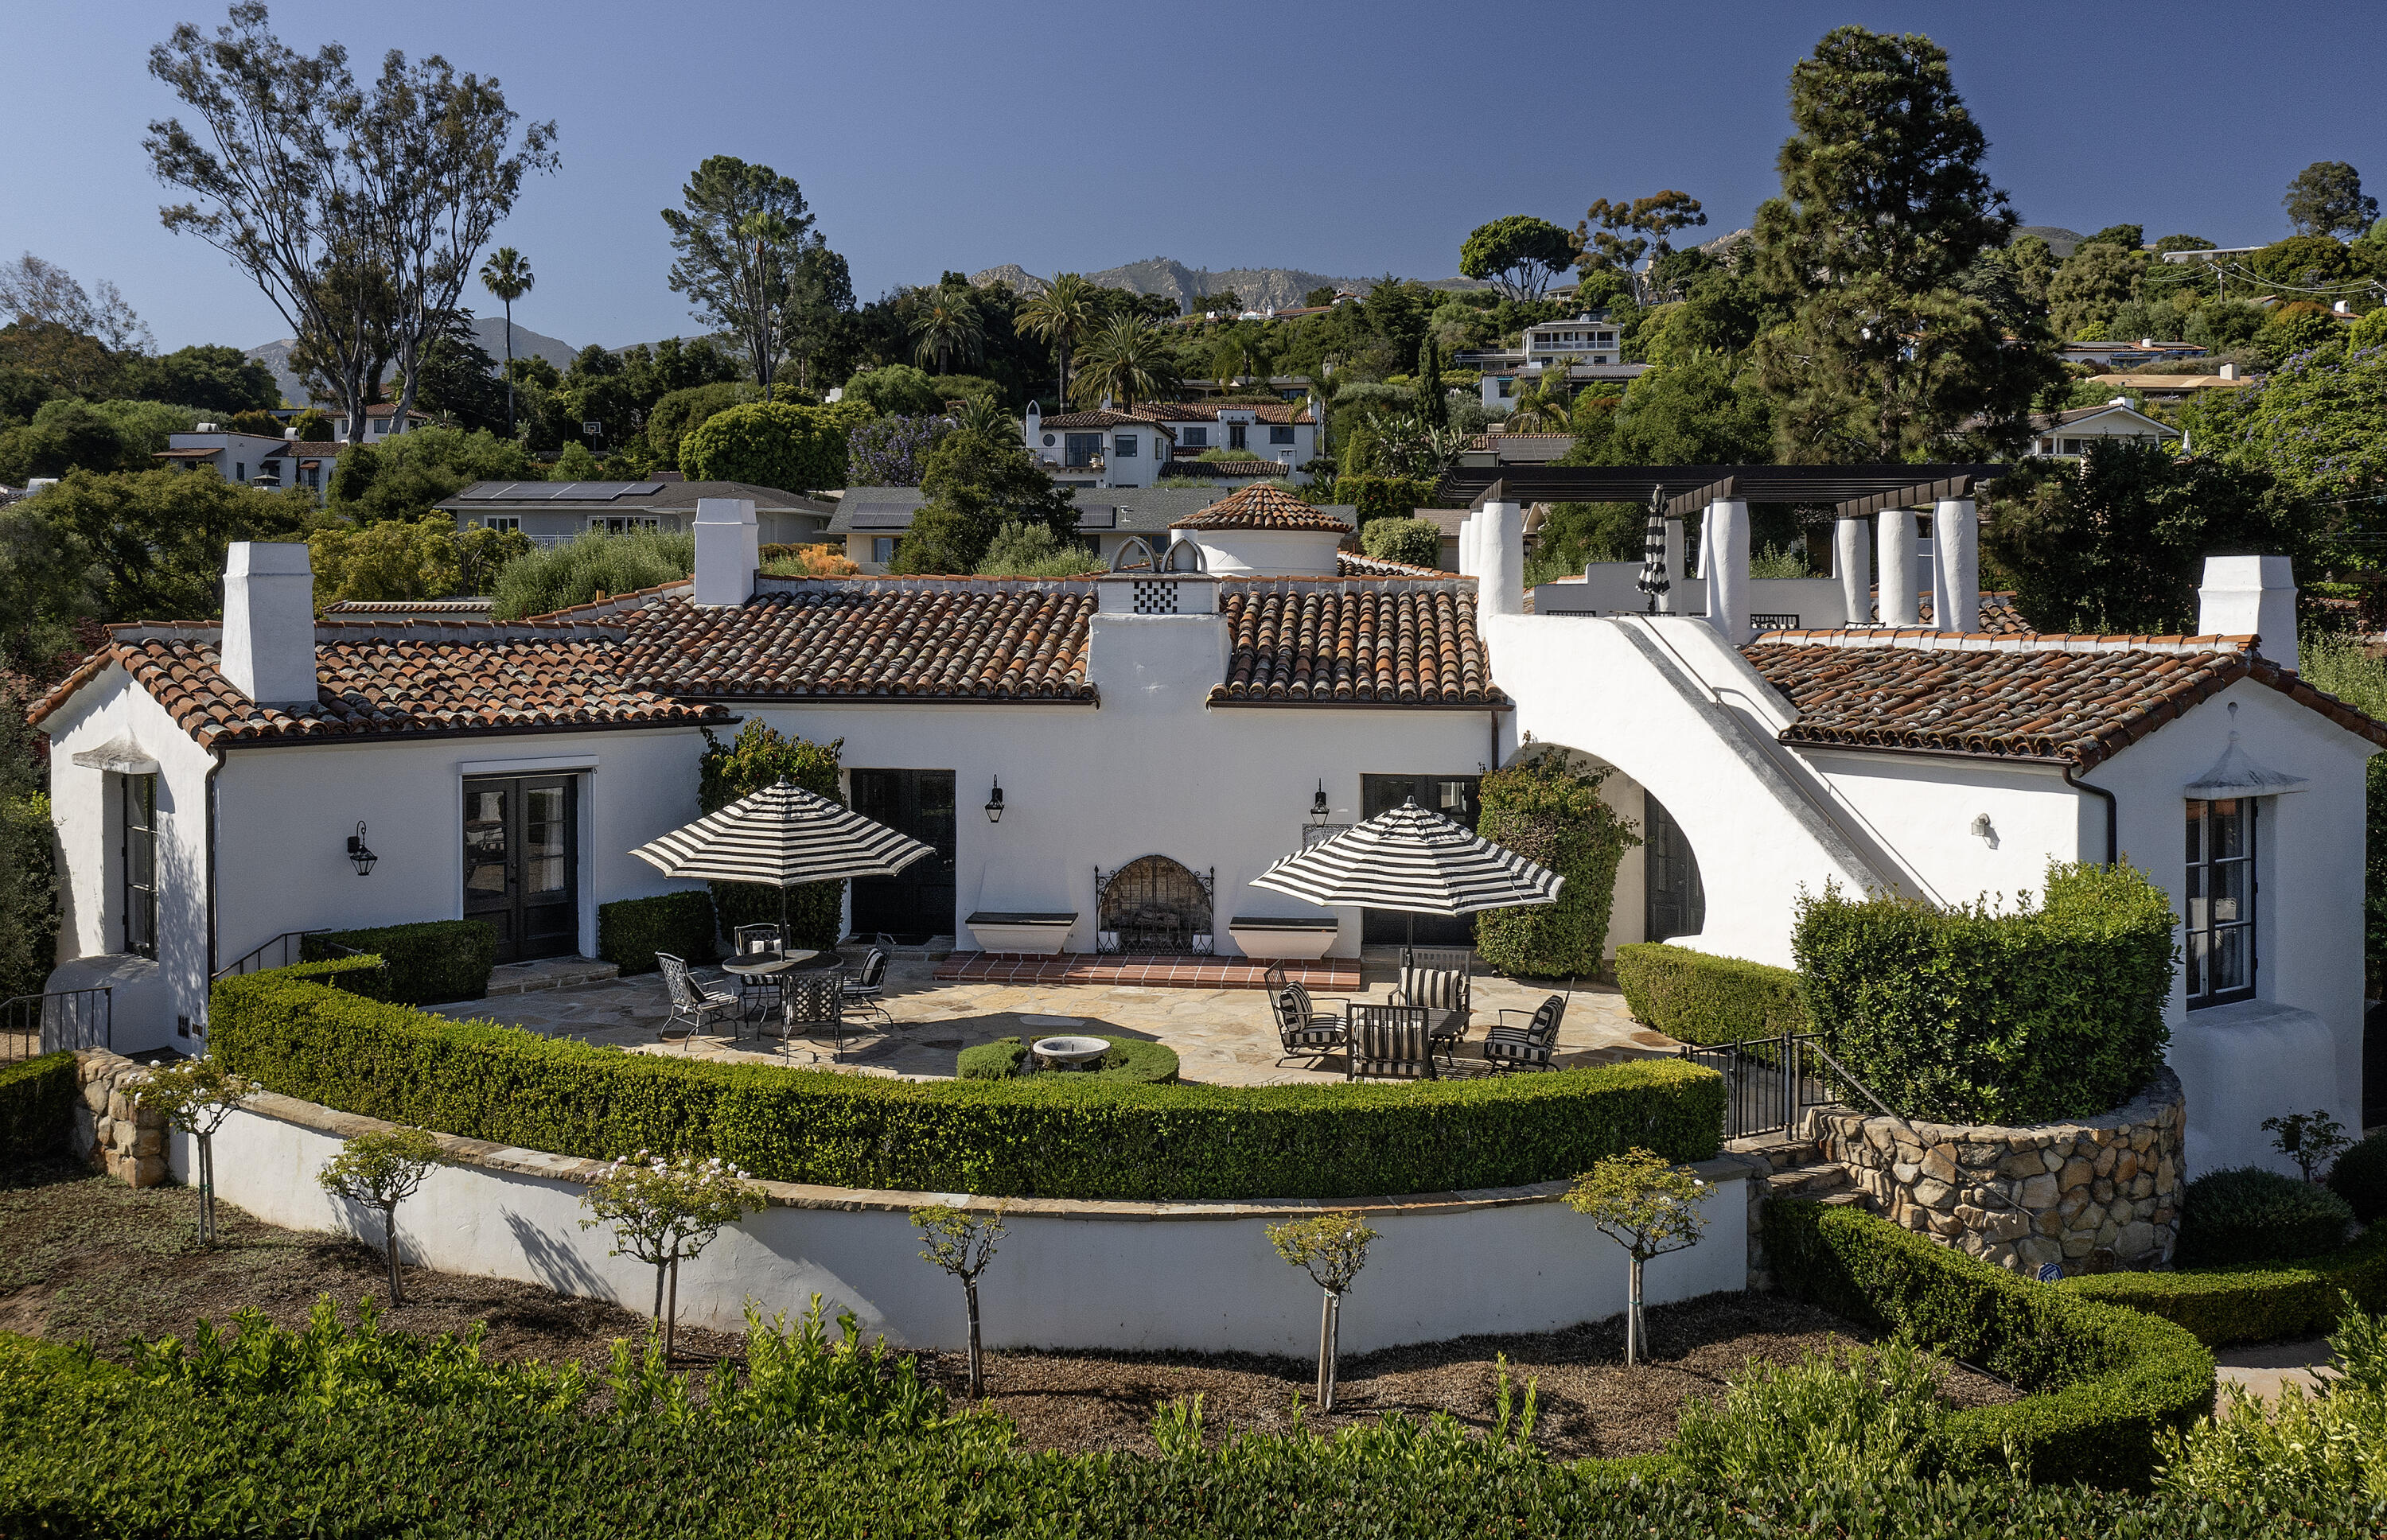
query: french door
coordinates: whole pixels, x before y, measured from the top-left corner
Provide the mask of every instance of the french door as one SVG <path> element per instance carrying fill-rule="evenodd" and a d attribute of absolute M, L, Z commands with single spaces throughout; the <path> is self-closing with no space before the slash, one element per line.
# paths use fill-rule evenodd
<path fill-rule="evenodd" d="M 1413 797 L 1418 805 L 1476 831 L 1480 813 L 1480 775 L 1362 775 L 1362 820 L 1393 811 Z M 1446 916 L 1369 908 L 1362 911 L 1362 940 L 1365 945 L 1400 945 L 1410 940 L 1412 921 L 1416 944 L 1437 947 L 1473 947 L 1473 916 Z"/>
<path fill-rule="evenodd" d="M 463 784 L 463 915 L 490 923 L 499 935 L 497 961 L 502 964 L 577 953 L 577 777 L 570 776 L 467 779 Z"/>
<path fill-rule="evenodd" d="M 954 935 L 956 923 L 956 776 L 950 770 L 854 769 L 848 773 L 853 811 L 932 847 L 934 854 L 916 862 L 892 877 L 856 878 L 852 885 L 852 930 L 858 938 L 884 933 L 908 944 L 918 944 L 931 937 Z"/>
<path fill-rule="evenodd" d="M 1645 893 L 1645 940 L 1661 941 L 1675 936 L 1699 934 L 1704 929 L 1704 890 L 1697 857 L 1682 830 L 1658 799 L 1645 790 L 1644 825 Z"/>

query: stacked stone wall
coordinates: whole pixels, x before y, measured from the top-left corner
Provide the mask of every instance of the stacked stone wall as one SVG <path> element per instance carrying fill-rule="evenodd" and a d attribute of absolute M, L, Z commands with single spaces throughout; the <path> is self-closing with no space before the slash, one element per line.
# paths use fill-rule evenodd
<path fill-rule="evenodd" d="M 73 1109 L 69 1137 L 71 1154 L 94 1168 L 137 1188 L 158 1185 L 168 1180 L 167 1147 L 168 1125 L 161 1112 L 139 1105 L 132 1096 L 133 1088 L 148 1076 L 147 1067 L 104 1050 L 84 1050 L 76 1054 L 81 1100 Z"/>
<path fill-rule="evenodd" d="M 2184 1097 L 2179 1078 L 2165 1067 L 2134 1100 L 2101 1117 L 2026 1127 L 1944 1125 L 1833 1109 L 1812 1110 L 1804 1131 L 1825 1157 L 1846 1166 L 1856 1186 L 1885 1218 L 1996 1265 L 2029 1274 L 2055 1262 L 2067 1273 L 2155 1267 L 2168 1262 L 2177 1241 L 2183 1162 Z"/>

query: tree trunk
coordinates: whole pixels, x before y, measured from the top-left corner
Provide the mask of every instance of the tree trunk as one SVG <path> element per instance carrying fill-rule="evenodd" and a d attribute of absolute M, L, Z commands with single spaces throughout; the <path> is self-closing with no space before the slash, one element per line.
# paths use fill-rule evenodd
<path fill-rule="evenodd" d="M 1335 1365 L 1339 1336 L 1339 1298 L 1332 1291 L 1322 1291 L 1318 1370 L 1316 1385 L 1316 1398 L 1320 1411 L 1330 1411 L 1333 1408 L 1336 1382 Z"/>
<path fill-rule="evenodd" d="M 514 382 L 511 367 L 513 358 L 512 350 L 511 299 L 503 301 L 504 307 L 506 372 L 508 390 L 508 408 L 509 437 L 517 435 Z"/>
<path fill-rule="evenodd" d="M 676 1346 L 676 1284 L 678 1257 L 676 1253 L 669 1266 L 669 1281 L 668 1301 L 664 1316 L 664 1353 L 666 1363 L 671 1359 Z"/>
<path fill-rule="evenodd" d="M 668 1259 L 659 1259 L 655 1265 L 657 1269 L 654 1305 L 651 1313 L 651 1318 L 655 1324 L 660 1325 L 663 1316 L 665 1277 L 669 1263 Z"/>
<path fill-rule="evenodd" d="M 1642 1324 L 1641 1306 L 1643 1260 L 1638 1255 L 1633 1255 L 1628 1262 L 1628 1306 L 1626 1317 L 1625 1363 L 1629 1369 L 1640 1361 L 1642 1344 L 1640 1335 Z"/>
<path fill-rule="evenodd" d="M 395 1226 L 395 1204 L 385 1207 L 385 1256 L 391 1290 L 392 1305 L 397 1306 L 403 1304 L 398 1245 Z"/>
<path fill-rule="evenodd" d="M 202 1132 L 196 1135 L 196 1150 L 199 1237 L 202 1246 L 213 1246 L 215 1240 L 211 1151 L 211 1135 Z"/>
<path fill-rule="evenodd" d="M 983 1375 L 979 1301 L 974 1280 L 965 1279 L 968 1332 L 967 1347 L 968 1395 L 973 1402 L 983 1397 Z"/>

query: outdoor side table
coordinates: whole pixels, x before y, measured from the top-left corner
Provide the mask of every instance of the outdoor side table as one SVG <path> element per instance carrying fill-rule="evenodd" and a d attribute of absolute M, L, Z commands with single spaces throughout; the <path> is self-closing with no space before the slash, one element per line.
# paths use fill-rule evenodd
<path fill-rule="evenodd" d="M 725 972 L 750 982 L 767 981 L 777 983 L 778 976 L 817 956 L 817 951 L 796 949 L 785 951 L 746 953 L 724 961 L 720 966 Z M 751 1016 L 748 1019 L 761 1019 Z"/>

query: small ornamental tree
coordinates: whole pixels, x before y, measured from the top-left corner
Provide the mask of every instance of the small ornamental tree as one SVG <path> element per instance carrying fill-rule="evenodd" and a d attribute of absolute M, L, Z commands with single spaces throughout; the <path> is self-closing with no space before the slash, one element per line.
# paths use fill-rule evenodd
<path fill-rule="evenodd" d="M 202 1245 L 212 1245 L 217 1238 L 214 1198 L 212 1137 L 234 1108 L 261 1089 L 256 1082 L 234 1073 L 211 1055 L 180 1061 L 155 1070 L 133 1092 L 136 1102 L 159 1111 L 170 1126 L 195 1137 L 195 1177 L 199 1194 L 199 1233 Z"/>
<path fill-rule="evenodd" d="M 919 1255 L 961 1281 L 965 1291 L 967 1323 L 968 1396 L 975 1401 L 983 1395 L 983 1368 L 977 1279 L 996 1254 L 996 1243 L 1004 1238 L 1004 1205 L 999 1204 L 991 1213 L 981 1214 L 938 1204 L 915 1211 L 911 1220 L 928 1244 Z"/>
<path fill-rule="evenodd" d="M 664 1357 L 673 1354 L 676 1340 L 676 1277 L 679 1261 L 699 1256 L 725 1228 L 766 1205 L 766 1197 L 743 1170 L 694 1155 L 651 1156 L 643 1149 L 634 1158 L 611 1164 L 590 1184 L 581 1202 L 597 1216 L 578 1221 L 584 1231 L 605 1221 L 613 1225 L 615 1243 L 608 1256 L 631 1256 L 656 1269 L 655 1319 L 663 1325 Z"/>
<path fill-rule="evenodd" d="M 1266 1232 L 1276 1251 L 1288 1264 L 1304 1269 L 1322 1291 L 1317 1397 L 1320 1412 L 1334 1408 L 1339 1336 L 1339 1304 L 1366 1264 L 1370 1245 L 1379 1236 L 1358 1212 L 1340 1212 L 1269 1226 Z"/>
<path fill-rule="evenodd" d="M 2326 1165 L 2352 1144 L 2342 1125 L 2323 1108 L 2307 1113 L 2297 1113 L 2265 1119 L 2259 1127 L 2275 1134 L 2274 1147 L 2298 1164 L 2305 1180 L 2311 1183 L 2317 1168 Z"/>
<path fill-rule="evenodd" d="M 691 430 L 679 444 L 679 463 L 691 480 L 739 482 L 800 493 L 846 486 L 848 437 L 854 413 L 774 402 L 750 402 L 717 412 Z"/>
<path fill-rule="evenodd" d="M 341 1152 L 318 1172 L 317 1181 L 327 1193 L 381 1211 L 385 1231 L 385 1254 L 393 1305 L 404 1305 L 395 1212 L 400 1202 L 413 1195 L 431 1169 L 451 1161 L 434 1135 L 417 1128 L 400 1128 L 359 1135 L 347 1141 Z"/>
<path fill-rule="evenodd" d="M 1704 1231 L 1706 1184 L 1692 1174 L 1647 1151 L 1638 1148 L 1601 1161 L 1577 1180 L 1566 1197 L 1571 1207 L 1591 1218 L 1602 1232 L 1627 1249 L 1629 1258 L 1625 1361 L 1632 1368 L 1646 1353 L 1646 1320 L 1643 1311 L 1643 1269 L 1647 1260 L 1696 1244 Z"/>
<path fill-rule="evenodd" d="M 903 486 L 919 485 L 929 455 L 952 426 L 942 415 L 888 416 L 852 427 L 848 439 L 848 485 L 853 486 Z"/>

